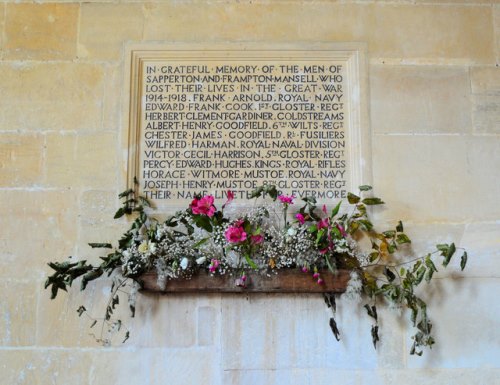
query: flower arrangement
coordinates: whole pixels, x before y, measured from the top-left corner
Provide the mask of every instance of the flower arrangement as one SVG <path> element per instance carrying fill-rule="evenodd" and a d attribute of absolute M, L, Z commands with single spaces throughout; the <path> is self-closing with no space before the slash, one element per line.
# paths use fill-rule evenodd
<path fill-rule="evenodd" d="M 427 315 L 426 304 L 414 291 L 424 280 L 430 282 L 437 271 L 435 260 L 439 255 L 445 268 L 457 250 L 454 244 L 438 244 L 434 251 L 409 261 L 398 259 L 398 255 L 406 252 L 411 242 L 400 221 L 395 228 L 382 232 L 376 231 L 368 215 L 368 207 L 384 204 L 382 200 L 370 195 L 372 187 L 364 185 L 357 194 L 349 193 L 347 199 L 348 207 L 343 208 L 340 201 L 329 211 L 326 206 L 318 207 L 315 199 L 311 197 L 298 198 L 282 194 L 272 185 L 263 185 L 252 192 L 251 197 L 257 201 L 246 209 L 235 207 L 233 193 L 228 191 L 226 201 L 218 208 L 212 195 L 196 196 L 186 209 L 160 222 L 149 214 L 150 203 L 131 189 L 118 195 L 125 200 L 114 218 L 132 214 L 136 217 L 113 251 L 101 258 L 103 263 L 95 266 L 84 261 L 49 262 L 54 272 L 46 281 L 45 288 L 50 288 L 54 299 L 59 289 L 66 290 L 76 279 L 81 277 L 81 290 L 85 290 L 89 282 L 106 274 L 112 277 L 111 293 L 104 317 L 100 320 L 91 318 L 83 305 L 78 310 L 79 316 L 85 314 L 92 319 L 91 327 L 102 321 L 101 334 L 95 339 L 108 345 L 114 333 L 122 328 L 122 320 L 112 318 L 116 308 L 125 292 L 133 317 L 137 290 L 141 287 L 141 275 L 156 270 L 159 286 L 163 288 L 172 280 L 187 280 L 201 272 L 214 276 L 229 275 L 234 281 L 234 285 L 244 289 L 257 273 L 270 279 L 284 269 L 295 269 L 298 274 L 308 274 L 316 285 L 324 285 L 324 272 L 335 275 L 340 270 L 350 270 L 350 279 L 344 295 L 360 302 L 373 320 L 371 331 L 374 348 L 379 340 L 377 306 L 388 302 L 394 308 L 408 310 L 415 332 L 410 354 L 422 355 L 422 347 L 431 347 L 435 342 L 431 334 L 432 325 Z M 329 325 L 337 341 L 340 335 L 335 319 L 336 302 L 334 293 L 324 293 L 326 305 L 333 310 Z M 89 243 L 91 247 L 113 249 L 110 243 Z M 467 254 L 463 249 L 460 264 L 462 271 L 467 264 Z M 130 336 L 127 330 L 124 341 Z"/>

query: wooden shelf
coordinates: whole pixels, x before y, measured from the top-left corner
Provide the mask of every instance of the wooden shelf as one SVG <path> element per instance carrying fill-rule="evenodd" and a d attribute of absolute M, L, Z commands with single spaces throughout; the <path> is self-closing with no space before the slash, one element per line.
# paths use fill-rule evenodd
<path fill-rule="evenodd" d="M 324 281 L 324 284 L 320 285 L 312 278 L 312 273 L 304 273 L 296 269 L 281 269 L 277 274 L 273 274 L 269 277 L 255 273 L 256 274 L 249 273 L 246 283 L 246 287 L 240 287 L 235 284 L 236 276 L 222 275 L 224 276 L 216 275 L 212 276 L 205 272 L 201 272 L 195 275 L 190 279 L 177 279 L 168 281 L 164 291 L 157 285 L 157 274 L 154 272 L 146 273 L 140 277 L 144 285 L 142 290 L 151 292 L 172 293 L 247 293 L 251 292 L 266 293 L 322 293 L 326 292 L 335 293 L 341 293 L 345 291 L 349 278 L 349 270 L 340 270 L 334 275 L 328 270 L 320 271 L 321 277 Z"/>

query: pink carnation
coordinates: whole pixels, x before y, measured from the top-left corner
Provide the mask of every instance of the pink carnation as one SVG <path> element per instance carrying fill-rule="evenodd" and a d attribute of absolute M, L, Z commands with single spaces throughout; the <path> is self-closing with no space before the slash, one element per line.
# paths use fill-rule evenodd
<path fill-rule="evenodd" d="M 237 243 L 245 241 L 247 239 L 247 235 L 243 228 L 238 226 L 230 226 L 225 232 L 225 236 L 227 241 L 231 243 Z"/>
<path fill-rule="evenodd" d="M 216 210 L 214 204 L 213 206 L 214 201 L 214 197 L 210 195 L 209 196 L 205 196 L 200 199 L 194 199 L 191 204 L 192 213 L 196 215 L 206 215 L 211 218 L 214 214 Z"/>
<path fill-rule="evenodd" d="M 292 195 L 288 196 L 284 195 L 279 195 L 278 198 L 282 203 L 287 204 L 293 204 L 293 201 L 295 197 Z"/>
<path fill-rule="evenodd" d="M 264 238 L 263 236 L 259 234 L 260 235 L 255 235 L 251 236 L 251 240 L 253 244 L 259 244 L 263 242 Z"/>
<path fill-rule="evenodd" d="M 304 224 L 305 223 L 305 219 L 303 215 L 299 213 L 295 215 L 295 217 L 298 221 L 300 224 Z"/>

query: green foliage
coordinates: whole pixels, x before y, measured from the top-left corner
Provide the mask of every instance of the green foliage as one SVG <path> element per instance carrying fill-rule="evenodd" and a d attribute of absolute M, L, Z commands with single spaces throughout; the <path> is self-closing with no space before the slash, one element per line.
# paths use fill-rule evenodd
<path fill-rule="evenodd" d="M 363 305 L 372 322 L 370 333 L 375 349 L 379 341 L 379 315 L 376 308 L 381 304 L 390 303 L 407 311 L 414 330 L 410 354 L 422 355 L 423 348 L 430 347 L 435 343 L 432 333 L 432 324 L 427 315 L 427 304 L 415 294 L 417 288 L 425 282 L 430 283 L 437 270 L 435 260 L 439 255 L 445 268 L 452 262 L 457 249 L 454 243 L 437 245 L 435 250 L 421 257 L 400 261 L 398 252 L 408 250 L 412 241 L 404 231 L 403 223 L 399 220 L 394 228 L 378 233 L 368 215 L 368 207 L 384 204 L 382 200 L 372 195 L 372 186 L 361 185 L 358 194 L 348 193 L 347 199 L 352 209 L 352 213 L 339 215 L 341 202 L 337 202 L 329 214 L 325 208 L 319 211 L 315 197 L 303 197 L 303 205 L 298 211 L 306 223 L 302 229 L 308 240 L 320 254 L 320 268 L 327 268 L 334 273 L 341 269 L 348 269 L 357 273 L 360 278 L 363 291 L 370 303 Z M 45 288 L 51 290 L 51 298 L 55 298 L 60 290 L 66 291 L 76 279 L 81 279 L 80 290 L 86 290 L 88 283 L 105 275 L 109 277 L 119 268 L 125 270 L 127 265 L 122 262 L 129 247 L 140 249 L 138 244 L 144 239 L 148 241 L 140 245 L 149 253 L 149 240 L 154 239 L 158 226 L 167 226 L 169 230 L 164 237 L 173 244 L 180 237 L 194 237 L 196 229 L 208 232 L 190 246 L 198 255 L 205 245 L 231 221 L 220 211 L 215 211 L 212 216 L 195 214 L 189 209 L 168 218 L 160 224 L 145 211 L 150 205 L 147 199 L 138 195 L 134 189 L 129 189 L 119 194 L 122 204 L 115 214 L 115 219 L 134 214 L 130 227 L 118 241 L 118 247 L 102 258 L 100 263 L 94 265 L 83 261 L 52 262 L 48 264 L 54 272 L 46 279 Z M 114 274 L 109 300 L 106 306 L 104 317 L 99 319 L 102 324 L 101 333 L 96 339 L 106 345 L 110 340 L 102 336 L 105 325 L 110 330 L 118 331 L 124 326 L 121 320 L 113 318 L 117 307 L 122 303 L 126 285 L 139 279 L 146 267 L 141 268 L 118 279 Z M 222 249 L 222 253 L 237 250 L 243 256 L 240 269 L 259 269 L 258 244 L 251 241 L 252 236 L 263 235 L 265 227 L 260 223 L 250 222 L 246 216 L 238 222 L 248 236 L 245 240 Z M 335 244 L 350 236 L 352 241 L 368 240 L 367 258 L 360 258 L 354 253 L 335 250 Z M 335 318 L 336 306 L 334 294 L 324 293 L 325 304 L 333 311 L 328 324 L 336 340 L 340 340 L 340 332 Z M 255 189 L 250 196 L 254 198 L 269 198 L 276 201 L 280 193 L 275 185 L 267 184 Z M 79 317 L 86 316 L 92 321 L 90 327 L 94 328 L 98 321 L 90 316 L 84 306 L 80 306 L 77 311 Z M 296 221 L 292 225 L 286 221 L 288 204 L 284 204 L 284 230 L 296 230 Z M 113 249 L 112 243 L 88 243 L 91 248 Z M 462 270 L 466 267 L 468 256 L 464 249 L 460 259 L 460 266 Z M 128 305 L 133 317 L 135 313 L 135 305 L 129 293 Z M 179 270 L 180 261 L 176 261 L 171 267 Z M 123 343 L 131 336 L 127 329 Z"/>

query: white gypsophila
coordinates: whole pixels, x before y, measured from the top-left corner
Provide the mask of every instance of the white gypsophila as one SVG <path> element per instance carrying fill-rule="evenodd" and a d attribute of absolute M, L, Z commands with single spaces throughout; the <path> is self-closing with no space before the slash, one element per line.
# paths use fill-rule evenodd
<path fill-rule="evenodd" d="M 350 272 L 350 278 L 345 292 L 342 296 L 347 300 L 353 302 L 357 302 L 361 301 L 362 283 L 358 272 L 354 270 Z"/>

